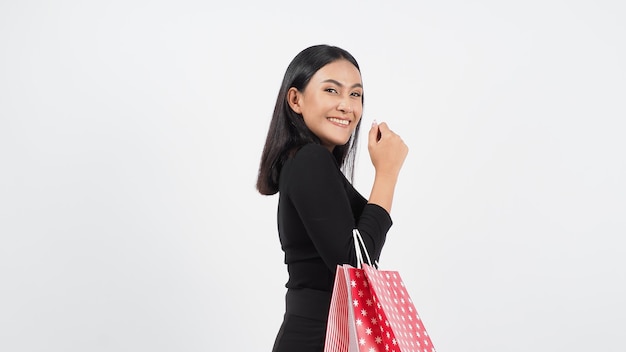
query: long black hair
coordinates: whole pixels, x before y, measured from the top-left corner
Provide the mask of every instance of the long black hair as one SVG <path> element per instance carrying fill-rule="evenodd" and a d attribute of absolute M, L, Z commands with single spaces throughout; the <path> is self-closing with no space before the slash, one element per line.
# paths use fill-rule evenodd
<path fill-rule="evenodd" d="M 278 192 L 279 176 L 283 165 L 291 153 L 307 143 L 314 143 L 321 144 L 320 139 L 311 132 L 300 115 L 291 109 L 287 100 L 288 91 L 292 87 L 303 92 L 313 75 L 324 66 L 338 60 L 344 59 L 350 62 L 360 71 L 359 65 L 354 57 L 347 51 L 338 47 L 326 45 L 315 45 L 305 49 L 295 56 L 287 68 L 280 88 L 261 159 L 256 188 L 262 195 L 271 195 Z M 352 181 L 360 121 L 360 119 L 354 132 L 346 144 L 334 148 L 332 153 L 345 175 Z"/>

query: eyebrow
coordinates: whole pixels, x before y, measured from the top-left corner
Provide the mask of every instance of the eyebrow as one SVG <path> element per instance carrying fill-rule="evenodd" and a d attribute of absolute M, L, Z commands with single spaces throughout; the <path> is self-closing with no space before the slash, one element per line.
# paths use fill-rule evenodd
<path fill-rule="evenodd" d="M 345 86 L 341 83 L 333 79 L 328 79 L 321 82 L 324 83 L 332 83 L 338 85 L 339 87 L 343 87 Z M 350 88 L 357 88 L 355 87 L 363 88 L 362 84 L 360 83 L 356 83 Z"/>

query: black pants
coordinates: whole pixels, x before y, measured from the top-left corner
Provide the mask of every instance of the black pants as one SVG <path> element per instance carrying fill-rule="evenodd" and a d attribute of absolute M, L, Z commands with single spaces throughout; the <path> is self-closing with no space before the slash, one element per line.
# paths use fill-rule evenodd
<path fill-rule="evenodd" d="M 286 311 L 283 322 L 279 331 L 273 348 L 273 352 L 323 352 L 324 346 L 327 320 L 331 297 L 331 292 L 320 291 L 309 289 L 289 289 L 286 295 Z"/>

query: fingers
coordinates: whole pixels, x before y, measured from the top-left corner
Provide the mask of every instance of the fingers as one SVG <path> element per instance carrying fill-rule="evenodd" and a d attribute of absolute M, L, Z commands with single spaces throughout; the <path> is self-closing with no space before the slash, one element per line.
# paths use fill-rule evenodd
<path fill-rule="evenodd" d="M 391 131 L 387 124 L 388 123 L 383 122 L 379 124 L 374 120 L 368 136 L 369 142 L 374 144 L 378 142 L 386 135 L 394 135 L 393 131 Z"/>
<path fill-rule="evenodd" d="M 370 147 L 378 147 L 379 144 L 383 144 L 392 148 L 399 148 L 398 151 L 400 152 L 404 152 L 403 149 L 408 149 L 400 136 L 390 129 L 387 123 L 383 122 L 378 124 L 374 121 L 368 135 Z"/>
<path fill-rule="evenodd" d="M 391 132 L 391 131 L 388 126 L 387 123 L 383 122 L 378 125 L 381 135 L 387 134 L 387 133 Z"/>
<path fill-rule="evenodd" d="M 400 136 L 394 133 L 385 122 L 378 124 L 374 123 L 369 132 L 369 141 L 368 149 L 372 163 L 377 173 L 397 176 L 403 164 L 407 154 L 408 148 Z"/>
<path fill-rule="evenodd" d="M 388 138 L 396 135 L 388 126 L 385 122 L 378 124 L 374 121 L 371 128 L 369 132 L 369 142 L 378 142 L 382 139 L 387 137 Z"/>
<path fill-rule="evenodd" d="M 370 144 L 377 142 L 379 133 L 379 129 L 378 125 L 375 120 L 374 122 L 373 122 L 368 135 L 368 140 Z"/>

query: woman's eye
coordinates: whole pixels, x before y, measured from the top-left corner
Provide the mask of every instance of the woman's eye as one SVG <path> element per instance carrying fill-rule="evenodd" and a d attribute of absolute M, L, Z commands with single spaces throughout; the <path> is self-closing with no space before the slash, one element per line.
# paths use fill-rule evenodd
<path fill-rule="evenodd" d="M 337 90 L 333 88 L 326 88 L 325 91 L 331 93 L 337 93 Z"/>
<path fill-rule="evenodd" d="M 362 95 L 362 93 L 358 92 L 355 92 L 351 93 L 352 96 L 357 97 L 361 97 Z"/>

